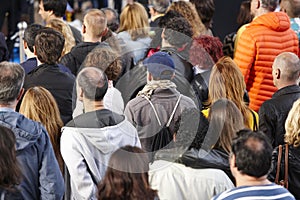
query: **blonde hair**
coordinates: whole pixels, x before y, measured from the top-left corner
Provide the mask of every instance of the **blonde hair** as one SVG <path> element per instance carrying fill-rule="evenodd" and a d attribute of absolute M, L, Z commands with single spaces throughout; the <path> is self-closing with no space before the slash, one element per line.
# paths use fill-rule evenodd
<path fill-rule="evenodd" d="M 60 167 L 61 171 L 63 171 L 63 162 L 62 157 L 60 151 L 60 144 L 61 130 L 63 123 L 61 119 L 59 110 L 56 102 L 53 96 L 48 90 L 44 88 L 39 86 L 34 86 L 36 87 L 29 88 L 25 94 L 22 101 L 19 112 L 28 118 L 41 123 L 46 129 L 49 135 L 56 157 Z"/>
<path fill-rule="evenodd" d="M 64 47 L 62 52 L 61 57 L 70 52 L 73 46 L 74 47 L 76 44 L 75 39 L 74 37 L 71 29 L 63 20 L 59 19 L 53 19 L 49 21 L 46 26 L 58 31 L 63 34 L 63 35 L 65 39 Z"/>
<path fill-rule="evenodd" d="M 225 57 L 220 58 L 218 62 L 213 66 L 210 77 L 209 84 L 208 106 L 212 104 L 216 101 L 221 98 L 225 98 L 233 101 L 242 114 L 244 119 L 244 123 L 249 129 L 249 116 L 251 116 L 251 112 L 245 102 L 243 98 L 246 86 L 245 83 L 244 78 L 240 70 L 234 61 L 228 56 L 223 56 Z"/>
<path fill-rule="evenodd" d="M 87 28 L 92 35 L 93 37 L 97 37 L 100 38 L 107 29 L 107 19 L 105 14 L 104 11 L 102 11 L 98 9 L 90 9 L 86 14 L 83 21 L 84 21 L 83 25 Z"/>
<path fill-rule="evenodd" d="M 299 147 L 300 145 L 300 99 L 298 99 L 293 105 L 287 117 L 285 124 L 285 132 L 286 130 L 285 137 L 285 142 L 289 144 L 289 145 L 293 145 L 295 147 Z"/>
<path fill-rule="evenodd" d="M 168 10 L 173 10 L 179 13 L 189 22 L 192 27 L 193 31 L 193 38 L 194 38 L 206 33 L 206 28 L 204 24 L 202 22 L 199 16 L 195 7 L 192 3 L 184 1 L 179 1 L 177 2 L 173 2 L 169 8 Z"/>
<path fill-rule="evenodd" d="M 148 15 L 146 10 L 142 4 L 135 2 L 131 3 L 133 4 L 127 4 L 122 11 L 121 15 L 120 16 L 120 26 L 118 32 L 127 31 L 130 35 L 132 40 L 137 40 L 138 38 L 142 38 L 147 37 L 149 32 L 149 28 Z"/>

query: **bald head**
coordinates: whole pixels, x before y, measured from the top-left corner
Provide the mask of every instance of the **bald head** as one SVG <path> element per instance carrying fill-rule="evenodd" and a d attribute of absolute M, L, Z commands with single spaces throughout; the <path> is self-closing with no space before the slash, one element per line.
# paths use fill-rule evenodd
<path fill-rule="evenodd" d="M 293 53 L 287 52 L 286 52 L 279 54 L 275 59 L 272 68 L 272 73 L 273 77 L 274 85 L 279 89 L 286 86 L 291 85 L 297 84 L 299 79 L 300 73 L 300 61 L 297 55 Z"/>

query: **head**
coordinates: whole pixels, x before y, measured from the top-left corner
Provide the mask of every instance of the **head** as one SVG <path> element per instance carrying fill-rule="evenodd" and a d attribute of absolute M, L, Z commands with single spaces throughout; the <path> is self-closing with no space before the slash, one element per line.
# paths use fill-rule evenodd
<path fill-rule="evenodd" d="M 24 34 L 24 48 L 26 49 L 28 48 L 31 53 L 34 53 L 35 38 L 37 34 L 38 31 L 43 28 L 43 26 L 39 24 L 32 24 L 30 25 L 25 29 Z"/>
<path fill-rule="evenodd" d="M 39 0 L 39 13 L 43 20 L 47 22 L 49 20 L 53 18 L 62 18 L 65 14 L 66 9 L 67 5 L 67 0 Z"/>
<path fill-rule="evenodd" d="M 287 13 L 287 15 L 291 18 L 295 18 L 300 16 L 300 1 L 296 0 L 281 0 L 280 3 L 280 10 Z"/>
<path fill-rule="evenodd" d="M 222 57 L 223 57 L 223 53 L 222 49 L 223 45 L 219 38 L 217 37 L 210 36 L 206 35 L 202 35 L 200 36 L 195 38 L 190 49 L 190 60 L 193 65 L 203 69 L 211 69 L 216 62 Z"/>
<path fill-rule="evenodd" d="M 200 35 L 205 32 L 206 32 L 206 28 L 199 17 L 199 16 L 194 5 L 192 3 L 185 1 L 176 1 L 178 2 L 173 2 L 169 8 L 169 10 L 174 10 L 180 13 L 188 22 L 191 25 L 193 33 L 193 37 L 196 37 Z"/>
<path fill-rule="evenodd" d="M 49 21 L 48 22 L 46 26 L 52 28 L 57 31 L 61 33 L 62 33 L 63 37 L 64 35 L 65 40 L 64 47 L 62 52 L 61 57 L 66 54 L 70 52 L 72 47 L 73 47 L 76 45 L 74 36 L 73 35 L 71 28 L 62 20 L 60 19 L 53 19 Z"/>
<path fill-rule="evenodd" d="M 181 17 L 180 18 L 176 17 L 177 18 L 171 18 L 165 25 L 162 34 L 162 39 L 163 41 L 162 46 L 164 46 L 165 41 L 170 45 L 177 48 L 181 48 L 185 47 L 191 43 L 193 34 L 192 29 L 192 28 L 188 22 L 185 18 Z"/>
<path fill-rule="evenodd" d="M 148 6 L 150 11 L 151 16 L 155 16 L 157 14 L 164 14 L 167 10 L 170 5 L 170 0 L 149 0 Z"/>
<path fill-rule="evenodd" d="M 155 80 L 172 80 L 175 74 L 175 65 L 171 56 L 166 52 L 157 52 L 152 55 L 152 56 L 148 58 L 143 61 L 144 66 L 147 67 L 148 77 L 148 81 Z"/>
<path fill-rule="evenodd" d="M 265 13 L 270 12 L 274 12 L 278 5 L 278 0 L 251 0 L 250 11 L 251 9 L 251 14 L 254 16 L 258 16 Z"/>
<path fill-rule="evenodd" d="M 59 32 L 51 28 L 45 27 L 38 31 L 38 32 L 35 39 L 35 53 L 39 61 L 42 63 L 53 65 L 53 64 L 57 63 L 57 62 L 61 56 L 62 51 L 64 47 L 64 44 L 65 40 L 63 35 Z"/>
<path fill-rule="evenodd" d="M 237 18 L 237 23 L 240 28 L 243 25 L 251 22 L 253 18 L 253 16 L 250 11 L 251 1 L 246 0 L 241 3 L 239 12 Z"/>
<path fill-rule="evenodd" d="M 212 28 L 212 19 L 214 14 L 215 8 L 214 1 L 212 0 L 190 0 L 191 3 L 194 4 L 198 14 L 202 22 L 205 26 L 208 30 L 208 28 Z"/>
<path fill-rule="evenodd" d="M 300 61 L 297 55 L 293 53 L 289 52 L 285 52 L 280 54 L 275 58 L 275 59 L 272 66 L 272 70 L 273 82 L 275 86 L 279 89 L 286 86 L 290 85 L 294 85 L 298 84 L 300 75 Z"/>
<path fill-rule="evenodd" d="M 20 183 L 21 173 L 20 167 L 16 158 L 16 141 L 14 133 L 12 130 L 3 126 L 0 126 L 0 152 L 2 156 L 0 156 L 0 186 L 3 188 L 7 189 L 11 189 L 16 185 Z"/>
<path fill-rule="evenodd" d="M 107 7 L 108 8 L 104 8 L 100 9 L 103 10 L 107 18 L 107 26 L 112 32 L 116 32 L 118 30 L 120 22 L 119 21 L 119 15 L 117 11 L 117 10 Z"/>
<path fill-rule="evenodd" d="M 121 64 L 121 60 L 118 56 L 111 48 L 107 47 L 96 47 L 87 55 L 84 62 L 83 61 L 83 66 L 88 67 L 96 67 L 104 71 L 109 81 L 110 80 L 117 80 L 121 72 L 122 68 Z"/>
<path fill-rule="evenodd" d="M 120 16 L 120 25 L 119 32 L 126 31 L 131 35 L 131 39 L 133 40 L 137 40 L 139 38 L 143 38 L 148 36 L 149 27 L 148 16 L 147 12 L 144 6 L 141 4 L 137 2 L 133 2 L 132 4 L 127 4 L 123 9 Z"/>
<path fill-rule="evenodd" d="M 25 75 L 25 73 L 22 66 L 16 63 L 13 63 L 5 61 L 0 63 L 0 105 L 3 106 L 14 106 L 18 100 L 20 100 L 21 97 L 23 93 L 23 86 Z"/>
<path fill-rule="evenodd" d="M 83 36 L 85 40 L 87 38 L 86 34 L 87 35 L 92 38 L 96 38 L 99 42 L 101 38 L 101 37 L 106 34 L 107 30 L 107 19 L 105 14 L 104 11 L 97 9 L 90 9 L 85 15 L 83 19 L 82 30 Z"/>
<path fill-rule="evenodd" d="M 234 139 L 232 143 L 232 149 L 230 159 L 230 166 L 233 176 L 237 177 L 237 174 L 245 175 L 250 177 L 259 178 L 263 177 L 267 175 L 271 166 L 272 154 L 273 149 L 267 136 L 261 131 L 256 132 L 246 129 L 237 132 L 237 138 Z"/>
<path fill-rule="evenodd" d="M 107 170 L 105 176 L 98 186 L 98 199 L 105 199 L 109 198 L 114 199 L 134 199 L 143 196 L 146 200 L 154 199 L 155 196 L 157 196 L 157 192 L 151 189 L 148 180 L 149 163 L 147 154 L 141 149 L 137 147 L 129 146 L 124 146 L 115 151 L 111 156 L 109 162 Z"/>
<path fill-rule="evenodd" d="M 245 125 L 249 125 L 248 121 L 249 109 L 246 105 L 243 98 L 245 89 L 246 88 L 244 78 L 239 68 L 233 60 L 229 56 L 225 56 L 220 58 L 218 62 L 213 66 L 210 77 L 209 84 L 209 97 L 208 104 L 212 104 L 219 99 L 224 98 L 233 101 L 238 108 L 243 114 L 244 118 Z"/>
<path fill-rule="evenodd" d="M 299 147 L 300 145 L 300 99 L 299 99 L 295 102 L 294 102 L 293 106 L 290 111 L 287 117 L 285 124 L 285 131 L 286 129 L 285 136 L 285 142 L 290 145 L 292 145 L 295 147 Z"/>
<path fill-rule="evenodd" d="M 79 73 L 76 78 L 77 88 L 79 91 L 78 97 L 82 100 L 87 99 L 91 101 L 102 101 L 106 92 L 108 88 L 108 81 L 106 76 L 104 72 L 101 70 L 95 67 L 84 67 Z"/>
<path fill-rule="evenodd" d="M 207 134 L 210 138 L 211 143 L 217 142 L 214 144 L 204 144 L 210 146 L 214 145 L 214 147 L 220 148 L 224 150 L 229 154 L 231 149 L 231 144 L 233 140 L 236 136 L 236 132 L 244 128 L 244 123 L 242 114 L 235 104 L 231 101 L 224 98 L 221 98 L 214 103 L 211 107 L 209 113 L 209 119 L 210 127 Z"/>

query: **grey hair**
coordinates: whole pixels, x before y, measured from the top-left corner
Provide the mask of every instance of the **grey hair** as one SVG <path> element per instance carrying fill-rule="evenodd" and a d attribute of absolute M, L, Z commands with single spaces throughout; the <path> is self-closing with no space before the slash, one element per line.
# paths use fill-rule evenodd
<path fill-rule="evenodd" d="M 170 5 L 170 0 L 150 0 L 149 3 L 151 5 L 153 5 L 153 9 L 154 9 L 159 13 L 165 13 L 168 8 Z"/>
<path fill-rule="evenodd" d="M 19 95 L 24 83 L 25 75 L 25 74 L 24 70 L 20 64 L 5 61 L 0 63 L 0 104 L 3 105 L 9 105 L 18 98 Z"/>
<path fill-rule="evenodd" d="M 296 81 L 299 79 L 300 69 L 300 61 L 297 55 L 293 53 L 289 52 L 283 52 L 276 57 L 273 64 L 274 67 L 272 68 L 279 68 L 281 71 L 281 78 L 286 81 Z"/>

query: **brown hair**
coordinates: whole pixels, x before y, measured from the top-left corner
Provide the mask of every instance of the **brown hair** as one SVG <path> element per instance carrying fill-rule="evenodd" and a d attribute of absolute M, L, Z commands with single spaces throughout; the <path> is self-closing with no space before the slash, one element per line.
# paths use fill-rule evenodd
<path fill-rule="evenodd" d="M 121 60 L 115 52 L 108 47 L 98 47 L 94 48 L 92 52 L 91 52 L 87 55 L 83 64 L 84 67 L 96 67 L 104 71 L 107 76 L 108 80 L 117 80 L 121 72 L 122 68 L 121 64 Z"/>
<path fill-rule="evenodd" d="M 125 199 L 136 200 L 140 199 L 153 200 L 157 195 L 157 191 L 151 189 L 148 179 L 149 163 L 148 157 L 146 153 L 141 149 L 137 147 L 130 146 L 122 147 L 113 153 L 110 159 L 107 170 L 105 176 L 98 186 L 98 199 L 105 200 L 112 199 Z"/>
<path fill-rule="evenodd" d="M 249 129 L 249 116 L 251 116 L 251 112 L 250 110 L 244 101 L 243 98 L 246 86 L 245 83 L 244 78 L 240 70 L 234 61 L 228 56 L 223 56 L 225 57 L 220 58 L 218 62 L 213 66 L 209 82 L 209 95 L 208 104 L 211 105 L 216 101 L 221 98 L 226 98 L 234 102 L 243 115 L 244 119 L 244 123 Z"/>
<path fill-rule="evenodd" d="M 197 12 L 195 7 L 192 3 L 183 1 L 178 1 L 180 2 L 173 2 L 169 8 L 168 10 L 172 10 L 176 11 L 182 15 L 190 24 L 192 26 L 193 32 L 193 37 L 196 37 L 206 32 L 206 28 L 202 22 Z"/>
<path fill-rule="evenodd" d="M 128 4 L 124 7 L 120 16 L 120 26 L 118 32 L 127 31 L 130 35 L 132 40 L 136 40 L 139 38 L 143 38 L 148 37 L 149 28 L 148 16 L 147 12 L 142 4 L 141 4 L 137 2 L 133 2 L 132 4 Z"/>
<path fill-rule="evenodd" d="M 46 89 L 40 86 L 34 86 L 36 87 L 29 88 L 25 94 L 22 101 L 19 112 L 25 116 L 31 119 L 39 122 L 43 124 L 47 131 L 49 135 L 56 157 L 60 167 L 61 171 L 63 171 L 63 162 L 62 157 L 60 151 L 60 141 L 61 133 L 60 129 L 62 128 L 63 124 L 57 104 L 54 98 L 50 92 Z"/>

